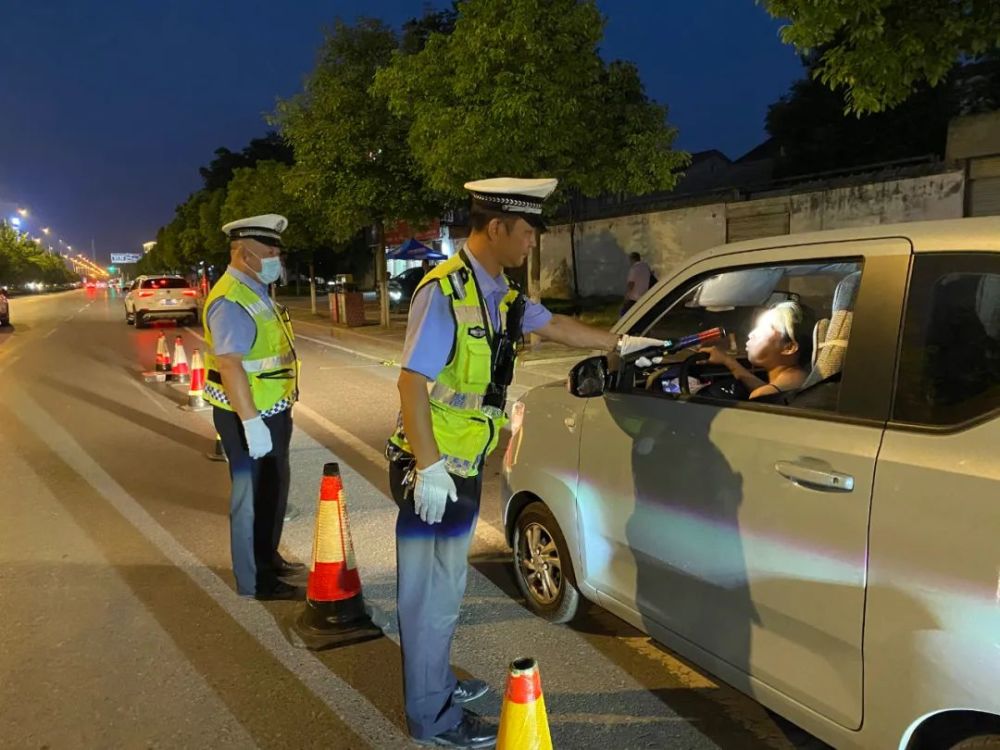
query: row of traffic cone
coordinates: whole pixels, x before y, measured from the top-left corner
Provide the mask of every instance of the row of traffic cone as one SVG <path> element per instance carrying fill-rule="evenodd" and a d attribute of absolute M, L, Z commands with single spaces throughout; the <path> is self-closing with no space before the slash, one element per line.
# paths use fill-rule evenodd
<path fill-rule="evenodd" d="M 182 407 L 188 410 L 201 410 L 207 408 L 203 398 L 203 392 L 206 380 L 206 372 L 199 350 L 195 349 L 189 366 L 182 337 L 178 335 L 175 340 L 173 357 L 171 357 L 164 333 L 160 333 L 157 340 L 154 371 L 143 373 L 147 381 L 170 382 L 189 385 L 187 406 Z"/>
<path fill-rule="evenodd" d="M 365 605 L 348 522 L 345 493 L 337 462 L 324 465 L 320 488 L 314 533 L 313 551 L 305 604 L 292 627 L 304 646 L 314 651 L 362 642 L 382 637 L 382 631 L 372 620 Z M 533 657 L 514 660 L 510 667 L 501 713 L 497 745 L 498 750 L 552 750 L 552 746 L 537 662 Z"/>

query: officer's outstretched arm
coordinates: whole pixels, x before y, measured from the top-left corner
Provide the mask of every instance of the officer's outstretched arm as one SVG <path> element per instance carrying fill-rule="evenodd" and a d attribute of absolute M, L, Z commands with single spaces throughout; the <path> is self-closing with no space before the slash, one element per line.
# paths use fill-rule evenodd
<path fill-rule="evenodd" d="M 242 364 L 243 358 L 241 354 L 229 354 L 216 357 L 216 361 L 225 391 L 234 410 L 243 422 L 258 416 L 258 412 L 254 404 L 247 376 Z"/>
<path fill-rule="evenodd" d="M 612 350 L 616 348 L 618 341 L 617 335 L 605 330 L 586 325 L 570 317 L 562 315 L 553 315 L 550 321 L 544 326 L 535 331 L 541 338 L 577 348 Z"/>
<path fill-rule="evenodd" d="M 402 369 L 397 384 L 400 395 L 402 420 L 404 432 L 416 459 L 417 468 L 424 469 L 439 461 L 441 457 L 433 432 L 428 391 L 429 380 L 421 374 Z"/>

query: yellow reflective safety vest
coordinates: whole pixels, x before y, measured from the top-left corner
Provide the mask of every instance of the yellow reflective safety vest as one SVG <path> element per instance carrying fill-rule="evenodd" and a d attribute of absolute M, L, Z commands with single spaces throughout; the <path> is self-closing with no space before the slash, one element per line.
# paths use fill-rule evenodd
<path fill-rule="evenodd" d="M 206 313 L 215 301 L 223 298 L 239 305 L 250 315 L 256 326 L 255 340 L 250 350 L 243 358 L 243 367 L 247 377 L 255 406 L 260 414 L 265 417 L 277 414 L 291 407 L 298 398 L 298 381 L 300 366 L 294 347 L 294 335 L 286 308 L 262 298 L 256 292 L 227 271 L 209 292 L 204 309 Z M 233 411 L 223 385 L 214 354 L 212 332 L 208 324 L 206 314 L 205 338 L 207 344 L 205 398 L 210 403 L 225 410 Z"/>
<path fill-rule="evenodd" d="M 459 476 L 472 477 L 477 475 L 485 458 L 496 448 L 501 430 L 509 418 L 498 408 L 482 405 L 492 377 L 492 353 L 489 338 L 494 332 L 485 304 L 481 302 L 473 271 L 460 254 L 456 255 L 430 270 L 421 281 L 413 295 L 428 283 L 437 283 L 450 303 L 456 325 L 451 358 L 434 382 L 430 394 L 430 408 L 434 435 L 449 472 Z M 404 434 L 401 414 L 390 442 L 408 453 L 412 452 Z M 512 286 L 499 305 L 500 321 L 506 321 L 507 311 L 519 293 Z"/>

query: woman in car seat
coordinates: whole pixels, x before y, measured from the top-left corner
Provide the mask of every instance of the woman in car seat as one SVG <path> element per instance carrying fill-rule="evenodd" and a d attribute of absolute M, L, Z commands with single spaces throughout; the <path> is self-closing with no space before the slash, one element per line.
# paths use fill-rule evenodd
<path fill-rule="evenodd" d="M 763 380 L 745 367 L 735 358 L 715 347 L 706 347 L 701 350 L 709 354 L 708 363 L 725 366 L 732 374 L 749 392 L 749 399 L 781 397 L 786 393 L 800 388 L 810 372 L 813 346 L 812 336 L 816 318 L 808 308 L 795 301 L 785 301 L 775 305 L 762 314 L 748 336 L 746 346 L 747 356 L 751 364 L 766 371 L 767 381 Z"/>

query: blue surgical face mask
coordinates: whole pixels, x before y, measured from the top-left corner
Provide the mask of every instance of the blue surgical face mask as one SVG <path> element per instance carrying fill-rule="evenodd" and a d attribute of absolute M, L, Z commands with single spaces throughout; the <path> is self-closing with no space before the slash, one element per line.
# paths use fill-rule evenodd
<path fill-rule="evenodd" d="M 254 254 L 261 262 L 261 269 L 257 274 L 261 282 L 265 284 L 271 284 L 278 280 L 282 274 L 282 264 L 279 257 L 272 257 L 262 258 Z"/>

